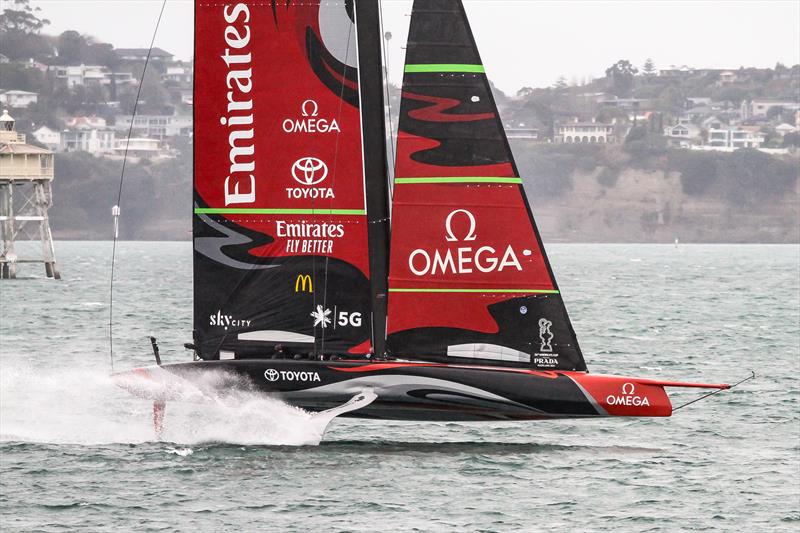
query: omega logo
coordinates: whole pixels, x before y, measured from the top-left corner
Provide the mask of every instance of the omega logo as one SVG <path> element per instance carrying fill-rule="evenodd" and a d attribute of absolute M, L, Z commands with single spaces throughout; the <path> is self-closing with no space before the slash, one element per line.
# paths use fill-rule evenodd
<path fill-rule="evenodd" d="M 466 241 L 474 241 L 476 238 L 475 232 L 476 228 L 476 221 L 474 215 L 469 211 L 463 209 L 459 209 L 451 212 L 446 219 L 446 229 L 447 235 L 446 240 L 449 242 L 455 242 L 459 240 L 454 234 L 452 228 L 452 221 L 455 215 L 459 213 L 462 213 L 466 215 L 469 221 L 469 229 L 466 236 L 463 240 Z"/>

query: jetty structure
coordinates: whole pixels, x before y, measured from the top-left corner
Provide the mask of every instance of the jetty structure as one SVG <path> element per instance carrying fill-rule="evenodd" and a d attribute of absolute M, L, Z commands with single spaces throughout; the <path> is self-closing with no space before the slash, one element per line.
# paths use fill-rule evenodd
<path fill-rule="evenodd" d="M 27 144 L 25 135 L 15 131 L 15 121 L 5 109 L 0 117 L 0 234 L 2 238 L 2 252 L 0 256 L 0 279 L 15 279 L 20 263 L 43 263 L 48 278 L 61 279 L 57 268 L 52 235 L 47 212 L 52 205 L 52 183 L 54 176 L 54 155 L 50 150 Z M 20 240 L 41 241 L 41 255 L 27 249 L 22 256 L 18 256 L 15 245 Z"/>

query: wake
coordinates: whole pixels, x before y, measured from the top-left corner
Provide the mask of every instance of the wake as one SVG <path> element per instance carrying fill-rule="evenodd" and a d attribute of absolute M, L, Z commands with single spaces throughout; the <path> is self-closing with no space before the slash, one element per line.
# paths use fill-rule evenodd
<path fill-rule="evenodd" d="M 23 442 L 92 445 L 151 442 L 156 440 L 152 419 L 152 402 L 134 397 L 117 386 L 110 377 L 93 367 L 61 369 L 11 363 L 5 358 L 0 367 L 0 442 Z M 317 445 L 331 417 L 322 422 L 320 417 L 252 390 L 244 383 L 228 383 L 216 393 L 188 389 L 179 393 L 182 401 L 168 402 L 162 440 L 179 445 L 222 443 L 249 445 Z M 228 379 L 222 375 L 208 379 Z"/>

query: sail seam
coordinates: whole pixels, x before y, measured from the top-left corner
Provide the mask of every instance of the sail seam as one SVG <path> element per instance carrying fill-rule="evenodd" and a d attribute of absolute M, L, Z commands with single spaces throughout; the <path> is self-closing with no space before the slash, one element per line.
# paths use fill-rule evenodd
<path fill-rule="evenodd" d="M 439 72 L 444 73 L 485 73 L 484 65 L 479 64 L 406 64 L 404 71 L 406 73 L 435 73 Z"/>
<path fill-rule="evenodd" d="M 529 289 L 501 289 L 479 288 L 399 288 L 395 287 L 388 290 L 391 292 L 408 292 L 431 293 L 516 293 L 539 294 L 559 294 L 559 290 Z"/>
<path fill-rule="evenodd" d="M 195 208 L 195 214 L 274 214 L 289 215 L 293 214 L 302 215 L 343 215 L 366 216 L 366 211 L 362 209 L 333 209 L 313 208 L 309 209 L 295 208 Z"/>
<path fill-rule="evenodd" d="M 438 183 L 497 183 L 522 184 L 522 179 L 517 177 L 416 177 L 412 178 L 396 178 L 394 183 L 403 184 L 415 184 Z"/>

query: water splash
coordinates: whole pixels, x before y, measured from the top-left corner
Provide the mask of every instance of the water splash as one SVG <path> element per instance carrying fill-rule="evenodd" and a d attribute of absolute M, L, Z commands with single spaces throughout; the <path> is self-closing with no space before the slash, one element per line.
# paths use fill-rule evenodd
<path fill-rule="evenodd" d="M 152 402 L 131 396 L 117 386 L 112 378 L 94 368 L 45 368 L 12 362 L 7 353 L 0 368 L 0 442 L 26 442 L 93 445 L 120 443 L 142 443 L 156 440 L 152 422 Z M 167 402 L 163 440 L 178 445 L 191 445 L 213 442 L 253 445 L 319 445 L 324 429 L 312 414 L 256 392 L 241 382 L 237 387 L 228 377 L 208 374 L 206 386 L 224 380 L 228 386 L 216 389 L 203 387 L 202 393 L 195 388 L 182 391 L 182 401 Z"/>

